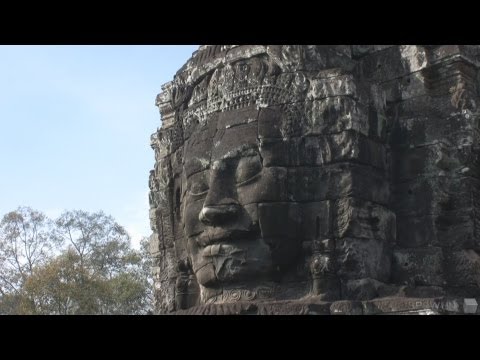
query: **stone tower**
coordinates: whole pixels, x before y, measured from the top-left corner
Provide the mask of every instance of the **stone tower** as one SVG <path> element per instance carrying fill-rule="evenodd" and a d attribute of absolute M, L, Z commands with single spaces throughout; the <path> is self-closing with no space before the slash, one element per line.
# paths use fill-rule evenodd
<path fill-rule="evenodd" d="M 479 82 L 480 46 L 374 45 L 323 46 L 319 45 L 206 45 L 199 48 L 157 97 L 163 125 L 150 138 L 155 154 L 155 167 L 150 173 L 151 253 L 155 260 L 156 309 L 160 313 L 254 313 L 258 314 L 341 313 L 386 313 L 434 308 L 447 311 L 444 301 L 480 297 L 479 173 Z"/>

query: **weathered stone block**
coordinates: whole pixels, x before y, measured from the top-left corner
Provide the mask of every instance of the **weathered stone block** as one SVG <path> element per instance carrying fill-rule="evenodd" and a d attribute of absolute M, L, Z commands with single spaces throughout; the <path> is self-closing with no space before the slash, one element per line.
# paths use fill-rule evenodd
<path fill-rule="evenodd" d="M 394 185 L 392 192 L 392 201 L 391 205 L 397 214 L 402 216 L 407 215 L 413 216 L 414 215 L 442 214 L 450 211 L 457 211 L 469 209 L 475 206 L 475 201 L 478 191 L 479 180 L 467 176 L 451 175 L 436 177 L 421 177 L 413 181 Z"/>
<path fill-rule="evenodd" d="M 431 63 L 433 64 L 438 63 L 453 56 L 460 54 L 460 45 L 430 45 L 429 47 L 429 51 L 431 58 Z"/>
<path fill-rule="evenodd" d="M 442 142 L 451 147 L 463 147 L 478 143 L 478 136 L 475 129 L 478 125 L 478 118 L 467 113 L 448 116 L 438 116 L 432 111 L 427 111 L 425 115 L 421 114 L 418 110 L 413 110 L 411 115 L 401 115 L 396 123 L 391 135 L 390 141 L 393 148 L 400 147 L 405 147 L 409 148 Z M 418 104 L 418 107 L 425 109 L 426 104 Z M 446 114 L 442 110 L 439 114 Z M 400 104 L 405 104 L 405 101 Z"/>
<path fill-rule="evenodd" d="M 445 277 L 449 286 L 456 287 L 466 287 L 471 286 L 480 287 L 480 255 L 478 251 L 470 249 L 455 251 L 444 249 L 445 263 Z"/>
<path fill-rule="evenodd" d="M 428 245 L 446 247 L 460 249 L 471 248 L 475 246 L 476 237 L 475 235 L 477 222 L 474 208 L 465 208 L 465 209 L 453 211 L 445 211 L 439 214 L 420 216 L 401 216 L 397 217 L 397 242 L 400 247 L 419 247 Z"/>
<path fill-rule="evenodd" d="M 320 201 L 328 199 L 334 199 L 351 196 L 381 204 L 387 204 L 389 199 L 389 187 L 387 182 L 382 174 L 369 167 L 359 165 L 345 164 L 338 164 L 334 165 L 321 167 L 301 167 L 288 169 L 288 190 L 289 198 L 296 201 Z M 296 184 L 302 184 L 301 188 Z"/>
<path fill-rule="evenodd" d="M 260 112 L 258 116 L 258 136 L 262 138 L 283 138 L 282 130 L 282 124 L 287 121 L 286 115 L 283 112 L 280 107 L 273 107 L 267 108 L 260 109 Z"/>
<path fill-rule="evenodd" d="M 339 162 L 354 162 L 372 166 L 384 170 L 386 169 L 386 152 L 385 145 L 375 141 L 353 130 L 348 130 L 338 134 L 319 136 L 307 136 L 299 138 L 294 138 L 286 140 L 278 139 L 262 139 L 260 149 L 265 166 L 317 166 L 326 165 Z"/>
<path fill-rule="evenodd" d="M 330 237 L 332 232 L 332 218 L 333 212 L 332 205 L 332 201 L 326 200 L 327 201 L 315 202 L 311 202 L 300 204 L 302 216 L 302 231 L 305 239 L 312 240 L 321 240 Z"/>
<path fill-rule="evenodd" d="M 355 131 L 344 131 L 338 134 L 321 136 L 312 136 L 306 137 L 295 143 L 297 147 L 291 154 L 296 154 L 298 158 L 292 165 L 320 166 L 338 162 L 346 162 L 351 161 L 373 166 L 380 169 L 385 169 L 386 165 L 386 153 L 384 145 L 373 140 Z"/>
<path fill-rule="evenodd" d="M 163 249 L 163 247 L 162 245 L 158 234 L 154 232 L 154 233 L 151 234 L 149 240 L 149 251 L 152 257 L 154 257 L 158 256 Z"/>
<path fill-rule="evenodd" d="M 294 238 L 298 238 L 301 233 L 301 209 L 299 204 L 293 203 L 262 203 L 258 204 L 258 213 L 260 229 L 263 238 L 287 237 Z"/>
<path fill-rule="evenodd" d="M 383 51 L 379 51 L 371 54 L 361 59 L 361 68 L 364 76 L 371 81 L 387 81 L 411 73 L 424 69 L 428 64 L 426 51 L 423 46 L 415 45 L 402 45 L 388 48 Z"/>
<path fill-rule="evenodd" d="M 349 97 L 342 96 L 332 97 L 320 100 L 306 101 L 306 115 L 312 134 L 325 134 L 338 133 L 347 130 L 354 130 L 368 136 L 370 129 L 368 107 Z"/>
<path fill-rule="evenodd" d="M 428 248 L 404 249 L 398 249 L 393 251 L 392 270 L 392 277 L 394 282 L 398 284 L 409 284 L 417 286 L 441 286 L 445 285 L 443 271 L 443 261 L 444 261 L 442 249 L 438 247 L 426 247 Z"/>
<path fill-rule="evenodd" d="M 409 297 L 418 298 L 437 298 L 442 297 L 446 295 L 446 293 L 443 287 L 437 286 L 415 286 L 411 287 L 404 287 L 404 292 L 405 296 Z"/>
<path fill-rule="evenodd" d="M 343 198 L 335 201 L 334 212 L 334 235 L 341 238 L 345 237 L 349 237 L 369 239 L 373 239 L 390 244 L 395 244 L 396 230 L 395 214 L 386 207 L 366 201 L 353 198 Z"/>
<path fill-rule="evenodd" d="M 428 84 L 426 84 L 427 79 L 425 77 L 424 73 L 420 72 L 416 72 L 403 76 L 400 81 L 396 80 L 399 86 L 400 100 L 407 100 L 414 97 L 423 96 L 428 94 Z"/>
<path fill-rule="evenodd" d="M 171 154 L 170 159 L 172 169 L 172 173 L 173 177 L 177 177 L 177 178 L 181 176 L 183 171 L 183 153 L 184 151 L 183 146 L 180 146 L 175 152 Z"/>
<path fill-rule="evenodd" d="M 377 240 L 371 239 L 341 238 L 343 239 L 337 239 L 335 253 L 337 273 L 342 281 L 369 278 L 375 279 L 381 281 L 387 281 L 390 274 L 390 258 L 388 255 L 390 252 L 390 245 Z"/>
<path fill-rule="evenodd" d="M 342 282 L 342 293 L 345 298 L 351 300 L 363 301 L 373 299 L 379 296 L 379 292 L 378 290 L 383 284 L 377 280 L 371 279 L 361 279 L 357 280 L 349 280 Z"/>
<path fill-rule="evenodd" d="M 403 248 L 408 248 L 421 247 L 437 243 L 437 233 L 433 216 L 426 215 L 428 216 L 396 216 L 397 238 L 397 245 Z"/>
<path fill-rule="evenodd" d="M 156 212 L 156 208 L 152 208 L 149 210 L 149 214 L 150 226 L 153 231 L 158 231 L 157 220 Z"/>
<path fill-rule="evenodd" d="M 392 151 L 392 162 L 394 165 L 393 176 L 394 182 L 402 182 L 415 179 L 420 176 L 428 175 L 435 176 L 442 176 L 447 173 L 457 173 L 462 174 L 468 171 L 472 174 L 472 172 L 468 166 L 468 158 L 465 157 L 465 150 L 452 147 L 440 142 L 429 145 L 404 149 L 400 149 Z M 475 167 L 475 164 L 471 164 Z"/>
<path fill-rule="evenodd" d="M 157 219 L 159 219 L 159 235 L 163 244 L 165 248 L 169 248 L 174 246 L 174 237 L 171 214 L 169 212 L 169 208 L 161 210 L 157 208 Z"/>
<path fill-rule="evenodd" d="M 263 240 L 268 246 L 270 250 L 272 262 L 281 268 L 292 264 L 292 259 L 296 259 L 301 254 L 301 242 L 302 236 L 301 221 L 301 210 L 297 203 L 262 203 L 258 205 L 258 213 L 261 236 Z M 291 292 L 296 292 L 293 288 Z"/>
<path fill-rule="evenodd" d="M 475 211 L 473 208 L 468 208 L 456 211 L 445 211 L 434 217 L 436 232 L 437 230 L 437 241 L 432 244 L 434 245 L 445 247 L 452 249 L 460 249 L 473 248 L 475 245 L 476 236 Z"/>

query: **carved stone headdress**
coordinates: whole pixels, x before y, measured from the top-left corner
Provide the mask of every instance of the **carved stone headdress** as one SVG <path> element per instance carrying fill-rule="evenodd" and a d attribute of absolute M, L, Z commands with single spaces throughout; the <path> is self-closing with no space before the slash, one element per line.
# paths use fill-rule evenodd
<path fill-rule="evenodd" d="M 157 96 L 156 103 L 162 115 L 163 129 L 172 129 L 152 138 L 152 147 L 155 142 L 161 147 L 169 146 L 173 140 L 172 137 L 186 136 L 198 125 L 203 126 L 211 113 L 241 109 L 248 106 L 265 107 L 277 107 L 284 114 L 281 129 L 282 135 L 286 138 L 307 128 L 309 123 L 305 117 L 305 100 L 309 98 L 310 80 L 325 68 L 346 61 L 348 57 L 340 52 L 335 52 L 333 47 L 324 47 L 316 45 L 295 45 L 221 46 L 207 45 L 200 48 L 177 74 L 172 82 L 165 84 L 162 88 L 163 92 Z M 174 130 L 176 135 L 171 134 Z"/>

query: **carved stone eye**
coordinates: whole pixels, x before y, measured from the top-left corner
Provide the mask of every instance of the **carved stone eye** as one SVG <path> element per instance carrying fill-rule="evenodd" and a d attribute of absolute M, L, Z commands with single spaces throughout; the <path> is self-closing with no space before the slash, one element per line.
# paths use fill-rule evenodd
<path fill-rule="evenodd" d="M 209 189 L 207 176 L 206 176 L 205 172 L 201 172 L 203 173 L 193 174 L 189 180 L 188 188 L 190 195 L 195 196 L 199 196 L 206 195 Z"/>
<path fill-rule="evenodd" d="M 257 178 L 261 172 L 263 167 L 261 160 L 258 154 L 252 156 L 244 157 L 239 160 L 236 171 L 235 178 L 237 185 L 245 185 L 251 181 Z"/>
<path fill-rule="evenodd" d="M 194 183 L 190 189 L 190 194 L 194 196 L 198 196 L 205 195 L 208 190 L 208 186 L 206 184 L 202 183 Z"/>

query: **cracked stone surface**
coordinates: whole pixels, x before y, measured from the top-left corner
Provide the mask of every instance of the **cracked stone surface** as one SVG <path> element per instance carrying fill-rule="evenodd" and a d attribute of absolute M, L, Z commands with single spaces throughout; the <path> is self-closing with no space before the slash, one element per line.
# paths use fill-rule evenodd
<path fill-rule="evenodd" d="M 471 313 L 480 296 L 480 150 L 480 71 L 480 45 L 202 45 L 155 98 L 161 115 L 161 126 L 151 135 L 151 146 L 155 153 L 155 164 L 149 175 L 151 236 L 150 249 L 154 262 L 156 312 L 160 314 L 427 314 L 464 312 Z"/>

